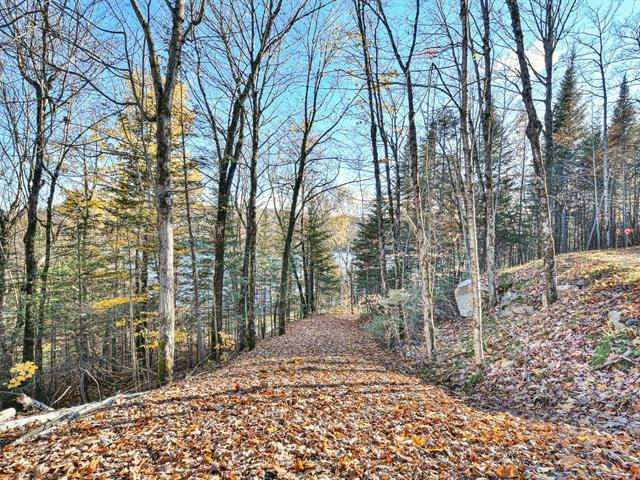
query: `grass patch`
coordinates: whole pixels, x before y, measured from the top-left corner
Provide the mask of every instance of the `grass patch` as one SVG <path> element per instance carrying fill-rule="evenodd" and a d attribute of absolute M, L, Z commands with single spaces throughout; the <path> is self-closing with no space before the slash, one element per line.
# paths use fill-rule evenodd
<path fill-rule="evenodd" d="M 596 346 L 594 353 L 591 359 L 590 364 L 594 366 L 599 366 L 604 364 L 610 356 L 610 355 L 615 353 L 620 354 L 624 353 L 627 350 L 629 342 L 629 337 L 623 333 L 624 334 L 607 336 Z"/>

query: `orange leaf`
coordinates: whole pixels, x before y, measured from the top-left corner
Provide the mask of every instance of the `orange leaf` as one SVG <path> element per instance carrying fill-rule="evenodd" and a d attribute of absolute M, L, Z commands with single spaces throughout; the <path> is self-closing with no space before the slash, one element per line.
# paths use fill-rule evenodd
<path fill-rule="evenodd" d="M 307 461 L 305 461 L 301 459 L 297 459 L 294 464 L 294 470 L 297 472 L 302 472 L 306 470 L 311 469 L 315 467 L 315 463 Z"/>
<path fill-rule="evenodd" d="M 496 475 L 500 478 L 518 478 L 520 475 L 519 469 L 511 464 L 506 466 L 496 466 Z"/>
<path fill-rule="evenodd" d="M 294 470 L 297 472 L 303 472 L 305 469 L 305 463 L 304 461 L 300 459 L 296 459 L 295 463 L 294 464 Z"/>

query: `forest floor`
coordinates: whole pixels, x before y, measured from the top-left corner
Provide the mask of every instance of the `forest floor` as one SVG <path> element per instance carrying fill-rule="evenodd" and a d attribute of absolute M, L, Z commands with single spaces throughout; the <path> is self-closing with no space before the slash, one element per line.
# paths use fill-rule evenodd
<path fill-rule="evenodd" d="M 541 262 L 536 261 L 501 272 L 499 278 L 503 295 L 509 292 L 517 304 L 530 306 L 534 312 L 499 314 L 495 311 L 487 315 L 484 322 L 484 335 L 487 365 L 482 376 L 475 375 L 471 337 L 472 322 L 468 319 L 446 320 L 438 325 L 439 360 L 432 368 L 422 371 L 429 382 L 441 384 L 457 397 L 474 405 L 554 422 L 566 422 L 577 426 L 627 432 L 636 443 L 635 448 L 640 448 L 640 247 L 625 249 L 571 253 L 557 256 L 558 284 L 568 286 L 582 284 L 583 288 L 570 290 L 551 306 L 545 307 L 540 303 L 543 290 Z M 612 326 L 608 316 L 613 310 L 619 313 L 618 328 Z"/>
<path fill-rule="evenodd" d="M 590 478 L 607 479 L 640 478 L 638 454 L 626 433 L 601 431 L 532 419 L 476 408 L 423 381 L 417 376 L 390 367 L 398 363 L 373 343 L 356 319 L 326 316 L 304 320 L 290 326 L 286 336 L 262 341 L 255 351 L 236 358 L 228 366 L 118 403 L 110 408 L 70 422 L 42 438 L 10 444 L 0 455 L 0 478 L 218 478 L 415 479 L 524 478 L 547 479 Z"/>

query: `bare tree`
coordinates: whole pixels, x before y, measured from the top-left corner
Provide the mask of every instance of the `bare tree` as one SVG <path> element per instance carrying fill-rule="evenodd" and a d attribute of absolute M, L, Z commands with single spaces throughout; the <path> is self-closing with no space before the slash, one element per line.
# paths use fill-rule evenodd
<path fill-rule="evenodd" d="M 197 72 L 200 100 L 204 107 L 216 148 L 218 163 L 216 221 L 214 236 L 214 273 L 213 284 L 214 306 L 212 320 L 212 347 L 215 354 L 219 354 L 219 334 L 222 330 L 224 277 L 227 227 L 231 195 L 245 136 L 246 108 L 245 104 L 253 89 L 259 69 L 264 59 L 271 51 L 279 46 L 296 23 L 307 14 L 305 10 L 308 0 L 301 0 L 287 14 L 283 13 L 283 0 L 254 2 L 228 2 L 223 0 L 212 7 L 212 14 L 205 25 L 221 45 L 211 44 L 203 39 L 196 39 Z M 215 103 L 207 89 L 201 68 L 205 59 L 211 64 L 218 65 L 211 55 L 217 55 L 218 48 L 222 49 L 227 66 L 231 74 L 231 81 L 223 85 L 230 100 L 226 128 L 222 127 L 215 113 Z"/>
<path fill-rule="evenodd" d="M 0 148 L 4 158 L 9 159 L 10 163 L 2 163 L 2 169 L 4 173 L 0 174 L 2 185 L 0 189 L 3 193 L 0 197 L 0 370 L 6 370 L 10 369 L 11 355 L 10 350 L 12 345 L 9 324 L 5 320 L 5 304 L 7 292 L 7 269 L 9 265 L 11 235 L 24 211 L 22 204 L 24 197 L 23 185 L 26 179 L 27 170 L 28 140 L 21 139 L 20 118 L 23 114 L 22 109 L 16 108 L 16 99 L 11 88 L 4 81 L 1 88 L 2 98 L 2 110 L 8 124 L 4 128 L 10 133 L 4 141 L 0 141 Z"/>
<path fill-rule="evenodd" d="M 411 27 L 411 32 L 408 52 L 404 59 L 400 51 L 400 47 L 391 27 L 381 0 L 376 0 L 376 5 L 372 8 L 382 23 L 388 35 L 393 54 L 402 73 L 406 90 L 408 106 L 408 135 L 410 172 L 412 193 L 411 222 L 416 240 L 420 278 L 421 282 L 422 316 L 426 350 L 429 360 L 433 360 L 435 353 L 435 326 L 433 317 L 432 282 L 429 252 L 430 244 L 430 227 L 428 217 L 429 206 L 424 206 L 425 201 L 419 176 L 418 159 L 419 155 L 416 119 L 416 110 L 414 94 L 414 85 L 412 77 L 412 63 L 416 49 L 421 7 L 420 0 L 416 0 L 414 17 Z"/>
<path fill-rule="evenodd" d="M 154 121 L 156 126 L 156 197 L 157 225 L 159 244 L 159 318 L 160 330 L 158 335 L 160 355 L 158 373 L 160 383 L 172 382 L 174 369 L 175 291 L 174 264 L 174 247 L 172 209 L 173 205 L 172 178 L 170 168 L 170 162 L 172 151 L 172 111 L 174 94 L 179 74 L 183 46 L 194 27 L 202 21 L 205 9 L 205 2 L 201 1 L 199 6 L 191 4 L 188 13 L 184 0 L 175 0 L 175 4 L 167 1 L 166 5 L 171 17 L 171 35 L 166 47 L 168 57 L 164 72 L 161 67 L 159 54 L 149 16 L 144 14 L 136 0 L 130 0 L 133 9 L 146 41 L 148 62 L 150 68 L 154 93 L 154 113 L 145 112 L 148 121 Z"/>
<path fill-rule="evenodd" d="M 468 72 L 470 41 L 469 8 L 467 0 L 460 0 L 460 19 L 462 27 L 461 50 L 459 70 L 460 90 L 460 102 L 459 106 L 460 128 L 464 161 L 464 191 L 463 198 L 471 279 L 474 327 L 473 328 L 474 358 L 477 369 L 481 369 L 485 364 L 482 333 L 482 307 L 478 242 L 476 218 L 475 191 L 475 174 L 474 161 L 472 157 L 472 151 L 474 147 L 469 128 L 469 97 Z"/>
<path fill-rule="evenodd" d="M 304 76 L 302 119 L 294 129 L 299 131 L 300 143 L 296 155 L 294 185 L 285 226 L 285 235 L 280 274 L 277 305 L 278 335 L 284 335 L 286 331 L 287 310 L 289 291 L 289 278 L 293 238 L 297 221 L 301 211 L 298 203 L 304 203 L 301 197 L 306 169 L 315 151 L 321 145 L 329 139 L 331 134 L 342 120 L 353 100 L 320 130 L 318 124 L 325 120 L 323 113 L 325 109 L 335 107 L 330 104 L 335 98 L 335 90 L 327 89 L 325 84 L 331 72 L 331 65 L 339 51 L 341 41 L 334 36 L 338 33 L 331 29 L 332 11 L 323 16 L 323 12 L 316 10 L 310 15 L 305 38 L 305 54 L 306 68 Z"/>
<path fill-rule="evenodd" d="M 537 115 L 534 101 L 530 74 L 525 52 L 524 41 L 519 8 L 517 0 L 507 0 L 510 12 L 512 29 L 516 45 L 516 50 L 519 66 L 519 73 L 522 85 L 521 94 L 527 114 L 528 119 L 526 134 L 531 146 L 531 150 L 535 174 L 535 186 L 541 209 L 541 219 L 544 271 L 545 297 L 548 304 L 554 303 L 558 299 L 557 286 L 554 239 L 551 218 L 551 210 L 547 182 L 547 174 L 540 144 L 540 135 L 542 131 L 542 125 Z"/>
<path fill-rule="evenodd" d="M 193 226 L 190 185 L 189 176 L 189 167 L 187 159 L 186 144 L 186 127 L 185 127 L 183 90 L 181 87 L 180 92 L 180 125 L 182 156 L 182 168 L 186 219 L 191 267 L 191 279 L 194 296 L 193 303 L 193 315 L 196 325 L 197 349 L 197 358 L 198 362 L 204 361 L 206 357 L 206 337 L 204 320 L 202 315 L 201 302 L 200 283 L 196 251 L 196 243 Z"/>
<path fill-rule="evenodd" d="M 38 266 L 35 243 L 38 226 L 38 213 L 40 192 L 45 183 L 44 176 L 46 170 L 49 141 L 55 129 L 56 114 L 79 92 L 81 85 L 73 85 L 67 70 L 75 60 L 84 31 L 76 16 L 66 14 L 76 8 L 78 4 L 53 4 L 48 0 L 41 2 L 26 2 L 16 6 L 9 6 L 0 10 L 4 22 L 2 33 L 9 38 L 7 52 L 15 63 L 21 77 L 33 91 L 35 106 L 32 159 L 30 165 L 26 195 L 27 222 L 23 238 L 24 248 L 25 277 L 22 287 L 22 297 L 18 325 L 24 327 L 22 361 L 34 361 L 38 325 L 34 317 Z M 50 27 L 54 24 L 58 26 L 55 30 Z"/>
<path fill-rule="evenodd" d="M 375 206 L 378 231 L 378 251 L 380 275 L 380 292 L 382 296 L 386 296 L 388 287 L 387 282 L 387 267 L 385 247 L 385 227 L 383 218 L 383 199 L 379 156 L 377 143 L 378 139 L 377 129 L 379 116 L 376 112 L 376 106 L 378 105 L 376 92 L 380 87 L 374 84 L 369 47 L 369 40 L 367 30 L 367 19 L 365 13 L 365 0 L 353 0 L 363 58 L 363 67 L 367 89 L 369 111 L 370 133 L 372 160 L 374 171 L 375 195 Z"/>
<path fill-rule="evenodd" d="M 580 0 L 529 0 L 530 14 L 532 25 L 531 29 L 542 45 L 544 61 L 544 73 L 539 72 L 528 62 L 529 66 L 544 88 L 544 124 L 543 133 L 545 141 L 544 152 L 545 169 L 548 176 L 547 180 L 552 203 L 551 211 L 558 220 L 560 210 L 558 206 L 556 183 L 553 172 L 555 171 L 554 158 L 553 91 L 554 56 L 561 41 L 569 32 L 571 26 L 570 22 L 580 5 Z M 556 220 L 556 244 L 560 246 L 558 226 L 560 222 Z"/>
<path fill-rule="evenodd" d="M 614 234 L 612 216 L 611 177 L 609 139 L 608 88 L 608 70 L 615 59 L 614 55 L 617 49 L 612 33 L 615 15 L 621 3 L 614 4 L 614 8 L 609 8 L 605 11 L 592 8 L 588 9 L 590 24 L 590 28 L 586 28 L 582 35 L 582 44 L 589 53 L 588 59 L 595 67 L 598 81 L 595 86 L 599 91 L 602 102 L 602 140 L 603 144 L 602 179 L 603 196 L 602 201 L 603 207 L 605 243 L 608 249 L 614 245 Z M 596 214 L 599 218 L 599 207 L 596 198 Z M 600 223 L 598 218 L 593 224 Z"/>
<path fill-rule="evenodd" d="M 479 98 L 482 102 L 483 109 L 481 119 L 483 143 L 484 167 L 484 180 L 486 227 L 485 241 L 487 282 L 489 293 L 489 304 L 492 308 L 497 302 L 498 291 L 496 268 L 496 209 L 495 200 L 493 151 L 494 127 L 495 122 L 493 116 L 494 110 L 492 88 L 492 75 L 493 67 L 490 14 L 491 10 L 490 0 L 480 0 L 482 23 L 482 39 L 483 79 L 477 83 L 481 94 Z"/>

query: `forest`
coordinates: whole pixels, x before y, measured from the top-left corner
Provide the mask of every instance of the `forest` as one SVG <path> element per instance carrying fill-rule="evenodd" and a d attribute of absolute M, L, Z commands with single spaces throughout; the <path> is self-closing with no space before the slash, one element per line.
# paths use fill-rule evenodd
<path fill-rule="evenodd" d="M 584 360 L 600 379 L 584 381 L 609 399 L 591 410 L 592 424 L 640 430 L 637 391 L 640 344 L 640 122 L 639 112 L 640 16 L 636 3 L 624 0 L 214 0 L 8 0 L 0 6 L 0 411 L 13 418 L 17 407 L 47 411 L 87 404 L 105 407 L 105 398 L 194 389 L 190 379 L 249 366 L 234 388 L 242 393 L 247 382 L 307 373 L 295 362 L 347 357 L 357 365 L 369 356 L 383 363 L 410 363 L 430 385 L 455 383 L 466 392 L 507 381 L 491 369 L 521 368 L 496 342 L 529 343 L 526 325 L 548 325 L 545 335 L 562 344 L 552 332 L 559 322 L 593 321 Z M 516 463 L 453 474 L 366 469 L 352 459 L 326 478 L 561 478 L 530 475 Z M 289 474 L 276 469 L 230 475 L 243 462 L 208 452 L 204 462 L 213 478 L 293 478 L 330 468 L 302 452 L 290 460 Z M 579 470 L 576 478 L 640 478 L 640 463 L 612 461 L 623 470 Z M 292 367 L 265 371 L 249 361 L 260 354 L 291 359 Z M 171 469 L 122 473 L 114 467 L 100 478 L 170 477 Z M 527 360 L 543 365 L 579 357 L 531 351 Z M 411 387 L 437 410 L 441 393 L 423 393 L 420 381 Z M 423 448 L 431 435 L 416 433 L 408 437 L 412 447 Z M 544 375 L 527 375 L 526 385 L 542 385 Z M 546 432 L 515 422 L 513 432 Z M 508 410 L 530 408 L 515 395 Z M 107 468 L 91 459 L 86 475 Z M 212 393 L 223 380 L 205 380 Z M 625 376 L 616 387 L 607 378 Z M 624 396 L 624 406 L 609 407 Z"/>

